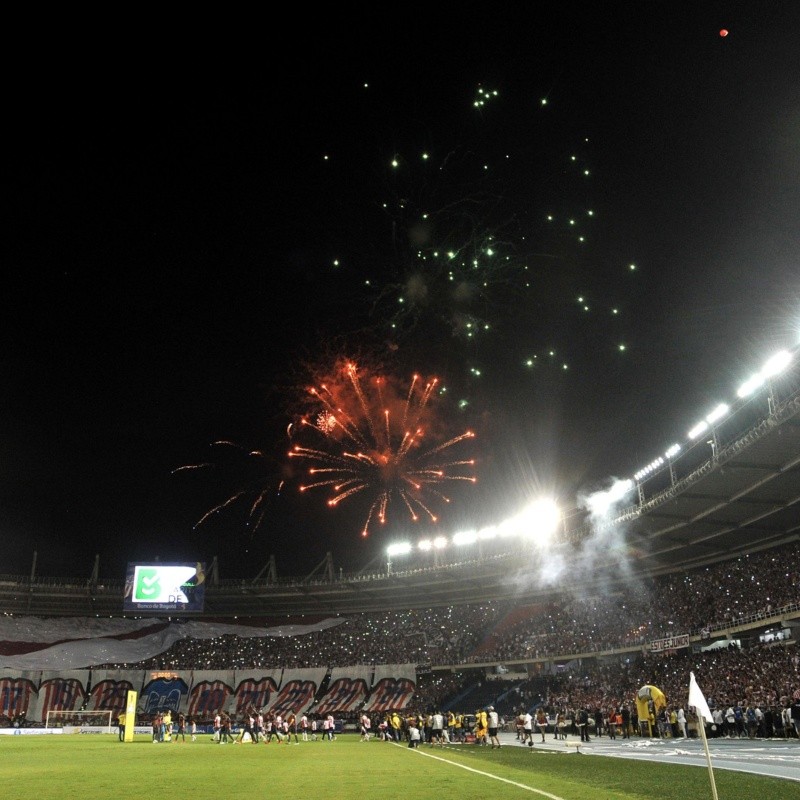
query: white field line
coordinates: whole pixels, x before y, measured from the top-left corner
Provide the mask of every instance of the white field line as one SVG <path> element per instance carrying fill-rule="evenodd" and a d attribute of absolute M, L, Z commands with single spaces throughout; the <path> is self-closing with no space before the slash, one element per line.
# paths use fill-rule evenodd
<path fill-rule="evenodd" d="M 425 752 L 419 748 L 405 748 L 408 749 L 413 749 L 420 755 L 440 761 L 445 763 L 485 777 L 499 781 L 553 800 L 566 800 L 557 795 L 505 778 L 480 770 Z M 403 745 L 397 744 L 394 746 L 403 747 Z"/>

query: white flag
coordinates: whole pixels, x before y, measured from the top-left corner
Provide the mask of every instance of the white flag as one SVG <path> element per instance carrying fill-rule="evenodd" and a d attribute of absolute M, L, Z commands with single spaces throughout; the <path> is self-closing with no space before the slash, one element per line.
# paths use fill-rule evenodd
<path fill-rule="evenodd" d="M 693 672 L 690 672 L 690 680 L 688 704 L 696 709 L 697 713 L 710 723 L 713 723 L 713 718 L 707 702 L 697 683 Z"/>

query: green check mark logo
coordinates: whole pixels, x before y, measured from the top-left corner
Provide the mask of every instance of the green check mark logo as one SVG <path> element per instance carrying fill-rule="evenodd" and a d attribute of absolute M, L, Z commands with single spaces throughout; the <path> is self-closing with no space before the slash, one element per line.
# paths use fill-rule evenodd
<path fill-rule="evenodd" d="M 151 599 L 160 593 L 160 586 L 158 582 L 158 573 L 156 569 L 140 569 L 137 574 L 137 583 L 136 587 L 135 598 L 146 600 Z"/>

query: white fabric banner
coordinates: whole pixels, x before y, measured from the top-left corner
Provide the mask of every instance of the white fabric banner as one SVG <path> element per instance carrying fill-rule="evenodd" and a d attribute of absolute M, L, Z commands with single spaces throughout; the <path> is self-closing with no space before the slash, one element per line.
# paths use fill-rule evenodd
<path fill-rule="evenodd" d="M 364 711 L 371 713 L 382 713 L 405 708 L 413 697 L 416 689 L 416 667 L 414 663 L 378 665 L 375 668 L 371 692 L 364 706 Z"/>
<path fill-rule="evenodd" d="M 27 716 L 29 721 L 38 722 L 46 721 L 48 711 L 70 711 L 81 710 L 87 698 L 87 690 L 90 674 L 88 670 L 63 670 L 59 671 L 42 671 L 37 695 L 29 707 Z"/>
<path fill-rule="evenodd" d="M 407 679 L 416 684 L 416 666 L 413 662 L 403 664 L 375 665 L 374 670 L 373 686 L 384 678 L 401 679 Z"/>
<path fill-rule="evenodd" d="M 0 641 L 13 642 L 26 642 L 39 644 L 52 643 L 70 639 L 111 637 L 129 633 L 155 625 L 166 626 L 168 622 L 155 619 L 89 618 L 79 617 L 49 618 L 45 619 L 34 617 L 2 616 L 0 620 Z"/>
<path fill-rule="evenodd" d="M 225 710 L 235 719 L 240 719 L 249 711 L 253 709 L 258 710 L 268 707 L 278 694 L 278 687 L 281 677 L 282 669 L 267 669 L 256 668 L 247 670 L 236 670 L 234 678 L 235 689 Z"/>
<path fill-rule="evenodd" d="M 228 710 L 234 702 L 234 686 L 235 674 L 233 670 L 193 670 L 192 675 L 188 703 L 187 716 L 203 716 L 212 718 L 217 711 Z"/>
<path fill-rule="evenodd" d="M 284 670 L 277 695 L 267 708 L 269 710 L 283 715 L 289 711 L 299 715 L 306 711 L 312 703 L 328 671 L 324 668 L 288 668 Z"/>
<path fill-rule="evenodd" d="M 316 623 L 308 624 L 288 624 L 266 628 L 261 634 L 272 637 L 286 637 L 301 636 L 310 633 L 322 631 L 332 627 L 340 625 L 346 621 L 345 618 L 329 618 Z"/>
<path fill-rule="evenodd" d="M 203 640 L 229 635 L 250 638 L 301 635 L 341 624 L 344 620 L 340 618 L 332 618 L 308 625 L 287 625 L 271 628 L 198 621 L 175 623 L 158 620 L 96 620 L 92 618 L 73 618 L 46 620 L 34 618 L 0 618 L 0 668 L 17 670 L 60 669 L 75 669 L 104 664 L 136 663 L 162 653 L 180 639 L 188 637 Z"/>
<path fill-rule="evenodd" d="M 314 713 L 318 714 L 339 713 L 347 713 L 356 710 L 364 701 L 367 697 L 372 677 L 373 667 L 369 665 L 357 665 L 349 667 L 335 668 L 331 670 L 331 676 L 328 690 L 314 709 Z"/>
<path fill-rule="evenodd" d="M 91 670 L 91 685 L 86 710 L 113 710 L 118 713 L 126 708 L 127 693 L 130 689 L 141 695 L 144 680 L 147 673 L 142 670 Z"/>

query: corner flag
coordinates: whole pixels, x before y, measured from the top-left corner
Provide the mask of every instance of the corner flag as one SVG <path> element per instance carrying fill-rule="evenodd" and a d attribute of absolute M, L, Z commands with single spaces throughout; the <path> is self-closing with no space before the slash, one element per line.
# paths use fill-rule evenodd
<path fill-rule="evenodd" d="M 690 680 L 688 704 L 694 707 L 700 716 L 710 723 L 713 723 L 713 718 L 707 702 L 697 683 L 693 672 L 690 672 Z"/>
<path fill-rule="evenodd" d="M 709 749 L 705 729 L 705 721 L 713 724 L 713 718 L 706 700 L 695 679 L 694 673 L 690 671 L 690 679 L 688 705 L 694 708 L 699 717 L 699 730 L 706 758 L 713 800 L 718 800 L 718 798 Z"/>

